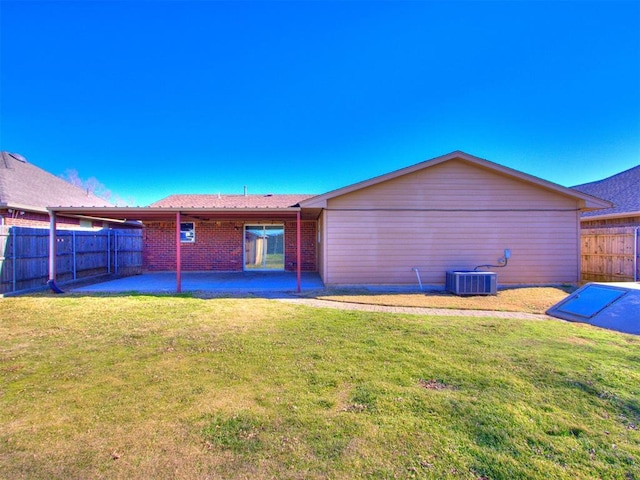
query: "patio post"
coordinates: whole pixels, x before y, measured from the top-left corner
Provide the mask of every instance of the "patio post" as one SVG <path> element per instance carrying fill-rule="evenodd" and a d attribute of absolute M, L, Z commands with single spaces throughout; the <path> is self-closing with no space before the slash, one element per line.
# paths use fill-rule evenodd
<path fill-rule="evenodd" d="M 297 248 L 296 253 L 297 257 L 296 261 L 297 267 L 297 292 L 300 293 L 301 291 L 301 213 L 299 209 L 297 212 L 297 223 L 296 221 L 297 227 L 296 234 L 297 238 L 296 243 L 297 241 Z"/>
<path fill-rule="evenodd" d="M 177 293 L 181 293 L 181 229 L 181 216 L 179 210 L 176 214 L 176 289 Z"/>
<path fill-rule="evenodd" d="M 51 211 L 49 213 L 50 218 L 49 239 L 49 280 L 55 282 L 56 278 L 56 258 L 57 254 L 56 247 L 56 216 L 55 212 Z M 14 248 L 15 250 L 15 243 Z"/>

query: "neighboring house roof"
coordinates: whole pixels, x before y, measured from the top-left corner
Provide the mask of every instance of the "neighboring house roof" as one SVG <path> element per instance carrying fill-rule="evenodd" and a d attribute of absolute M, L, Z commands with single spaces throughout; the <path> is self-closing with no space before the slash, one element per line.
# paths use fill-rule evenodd
<path fill-rule="evenodd" d="M 64 205 L 89 206 L 110 206 L 110 203 L 26 161 L 22 156 L 2 151 L 0 155 L 0 207 L 41 212 L 47 212 L 47 207 Z"/>
<path fill-rule="evenodd" d="M 613 207 L 593 212 L 585 212 L 582 217 L 616 217 L 640 215 L 640 165 L 630 169 L 601 180 L 583 184 L 572 187 L 575 190 L 608 200 L 614 204 Z"/>
<path fill-rule="evenodd" d="M 550 191 L 574 198 L 582 202 L 581 209 L 586 210 L 598 209 L 611 207 L 611 203 L 591 195 L 574 190 L 504 166 L 465 153 L 461 151 L 454 152 L 376 177 L 305 200 L 301 201 L 300 206 L 304 208 L 326 208 L 328 200 L 393 179 L 452 160 L 459 160 L 514 178 Z"/>
<path fill-rule="evenodd" d="M 313 197 L 313 195 L 295 194 L 238 195 L 204 194 L 176 194 L 164 198 L 150 205 L 149 207 L 161 207 L 170 208 L 174 207 L 183 208 L 199 208 L 216 209 L 220 208 L 239 209 L 247 209 L 265 208 L 267 209 L 296 207 L 303 200 Z"/>

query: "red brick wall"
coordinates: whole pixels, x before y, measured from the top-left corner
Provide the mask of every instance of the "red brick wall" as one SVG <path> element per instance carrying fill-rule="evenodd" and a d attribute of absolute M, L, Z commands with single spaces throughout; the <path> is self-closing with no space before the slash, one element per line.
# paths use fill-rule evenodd
<path fill-rule="evenodd" d="M 256 224 L 260 222 L 246 222 L 242 220 L 207 221 L 195 221 L 195 243 L 182 242 L 181 249 L 182 269 L 186 271 L 243 271 L 244 223 Z M 175 222 L 145 222 L 143 237 L 143 269 L 151 271 L 176 270 L 175 248 Z M 316 221 L 303 221 L 301 226 L 302 256 L 302 271 L 317 271 L 316 250 Z M 296 222 L 286 221 L 285 226 L 285 270 L 296 271 Z M 183 222 L 190 222 L 188 218 Z"/>
<path fill-rule="evenodd" d="M 301 221 L 301 271 L 317 271 L 316 245 L 317 227 L 317 221 Z M 296 221 L 285 222 L 285 269 L 288 271 L 295 271 L 297 262 L 296 251 L 297 236 L 296 229 Z"/>
<path fill-rule="evenodd" d="M 24 227 L 43 228 L 50 228 L 50 222 L 49 215 L 45 213 L 29 212 L 25 211 L 23 215 L 10 213 L 6 210 L 0 210 L 0 216 L 3 220 L 3 225 Z M 70 218 L 58 217 L 56 220 L 57 228 L 77 228 L 79 225 L 79 220 Z"/>

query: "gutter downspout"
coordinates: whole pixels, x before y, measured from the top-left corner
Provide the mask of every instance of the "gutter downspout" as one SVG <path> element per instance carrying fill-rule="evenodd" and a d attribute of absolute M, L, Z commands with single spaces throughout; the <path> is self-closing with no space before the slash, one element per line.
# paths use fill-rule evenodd
<path fill-rule="evenodd" d="M 420 290 L 421 291 L 423 291 L 423 287 L 418 267 L 411 268 L 416 274 Z"/>
<path fill-rule="evenodd" d="M 64 293 L 56 284 L 56 266 L 57 252 L 56 245 L 57 247 L 56 226 L 56 216 L 55 212 L 51 211 L 49 213 L 50 219 L 49 242 L 49 279 L 47 283 L 53 292 L 57 294 Z"/>

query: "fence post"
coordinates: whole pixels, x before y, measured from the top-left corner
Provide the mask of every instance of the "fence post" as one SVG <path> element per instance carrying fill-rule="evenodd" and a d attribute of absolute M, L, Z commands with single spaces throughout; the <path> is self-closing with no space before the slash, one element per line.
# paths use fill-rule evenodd
<path fill-rule="evenodd" d="M 77 267 L 76 246 L 76 234 L 75 230 L 72 230 L 72 276 L 73 280 L 77 280 Z"/>
<path fill-rule="evenodd" d="M 117 232 L 118 231 L 114 230 L 114 257 L 115 263 L 114 267 L 115 271 L 115 275 L 118 275 L 119 266 L 118 263 L 118 237 Z"/>
<path fill-rule="evenodd" d="M 639 269 L 640 265 L 639 266 L 640 250 L 640 237 L 639 233 L 640 231 L 640 227 L 636 227 L 634 231 L 635 232 L 634 239 L 634 258 L 633 262 L 634 268 L 634 282 L 637 282 L 640 277 L 639 273 Z"/>
<path fill-rule="evenodd" d="M 107 273 L 111 275 L 111 248 L 110 239 L 111 241 L 110 234 L 111 229 L 107 229 Z"/>
<path fill-rule="evenodd" d="M 9 229 L 11 234 L 12 254 L 12 262 L 13 266 L 12 271 L 12 290 L 14 293 L 17 289 L 17 270 L 16 272 L 17 264 L 17 253 L 16 249 L 17 245 L 17 227 L 13 227 Z"/>

